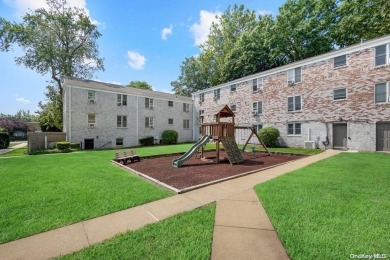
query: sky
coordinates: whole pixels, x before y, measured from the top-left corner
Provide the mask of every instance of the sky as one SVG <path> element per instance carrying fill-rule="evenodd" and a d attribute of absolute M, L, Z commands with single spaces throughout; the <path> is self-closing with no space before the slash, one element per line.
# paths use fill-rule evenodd
<path fill-rule="evenodd" d="M 277 15 L 279 7 L 286 1 L 282 0 L 238 0 L 234 2 L 227 0 L 172 0 L 168 1 L 154 0 L 109 1 L 105 0 L 67 0 L 70 5 L 85 9 L 94 24 L 98 25 L 98 30 L 102 35 L 98 40 L 100 55 L 104 60 L 105 71 L 95 72 L 95 80 L 111 83 L 125 85 L 132 81 L 145 81 L 151 85 L 154 90 L 170 93 L 172 89 L 170 83 L 178 78 L 182 61 L 186 58 L 200 53 L 199 45 L 206 40 L 212 22 L 230 6 L 243 4 L 247 8 L 255 11 L 259 14 L 268 14 Z M 38 110 L 38 102 L 46 100 L 44 94 L 51 75 L 42 75 L 30 69 L 15 64 L 14 58 L 23 55 L 22 51 L 15 46 L 11 52 L 0 52 L 0 113 L 7 114 L 15 114 L 19 109 L 28 110 L 32 113 Z M 27 12 L 45 6 L 45 0 L 0 0 L 0 17 L 12 22 L 21 22 L 21 17 Z"/>

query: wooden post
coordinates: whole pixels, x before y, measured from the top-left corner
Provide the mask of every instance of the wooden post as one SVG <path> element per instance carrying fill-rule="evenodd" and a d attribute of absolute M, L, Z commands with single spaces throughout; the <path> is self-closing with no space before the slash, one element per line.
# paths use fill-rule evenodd
<path fill-rule="evenodd" d="M 216 155 L 217 153 L 216 163 L 219 163 L 219 155 L 220 153 L 219 148 L 220 150 L 219 144 L 220 140 L 218 140 L 220 139 L 216 140 Z"/>

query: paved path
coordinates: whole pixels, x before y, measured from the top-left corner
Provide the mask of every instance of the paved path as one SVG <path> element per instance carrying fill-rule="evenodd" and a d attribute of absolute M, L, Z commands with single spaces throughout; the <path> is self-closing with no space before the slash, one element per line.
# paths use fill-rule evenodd
<path fill-rule="evenodd" d="M 27 142 L 23 142 L 10 148 L 4 149 L 0 149 L 0 154 L 4 154 L 12 151 L 16 149 L 21 148 L 27 146 Z"/>
<path fill-rule="evenodd" d="M 218 216 L 225 210 L 234 205 L 233 201 L 242 196 L 244 204 L 254 196 L 241 193 L 252 189 L 255 185 L 289 172 L 300 168 L 322 159 L 335 155 L 339 151 L 328 150 L 323 153 L 293 161 L 283 165 L 238 178 L 213 185 L 132 208 L 93 219 L 71 225 L 0 245 L 0 259 L 46 259 L 73 252 L 111 238 L 120 233 L 132 230 L 136 230 L 148 224 L 156 222 L 186 211 L 217 201 L 217 219 L 219 224 Z M 260 215 L 260 219 L 248 214 L 247 218 L 253 219 L 253 223 L 261 225 L 254 227 L 254 233 L 259 233 L 263 228 L 262 235 L 253 235 L 254 238 L 263 239 L 250 246 L 236 247 L 237 252 L 240 252 L 240 259 L 250 258 L 251 255 L 257 254 L 256 248 L 258 244 L 262 244 L 262 255 L 266 256 L 275 254 L 283 256 L 283 252 L 273 230 L 265 218 L 265 213 L 256 201 Z M 212 257 L 216 260 L 220 255 L 218 247 L 221 243 L 221 233 L 228 228 L 221 225 L 216 227 Z M 233 227 L 240 237 L 240 222 Z M 269 234 L 265 235 L 266 226 L 269 230 Z M 274 239 L 269 240 L 270 236 Z"/>

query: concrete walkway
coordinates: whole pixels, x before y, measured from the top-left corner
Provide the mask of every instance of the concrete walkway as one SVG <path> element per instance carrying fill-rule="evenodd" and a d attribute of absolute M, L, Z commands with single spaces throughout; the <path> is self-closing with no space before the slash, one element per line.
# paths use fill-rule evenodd
<path fill-rule="evenodd" d="M 73 252 L 111 238 L 120 233 L 132 230 L 136 230 L 148 224 L 153 223 L 195 208 L 217 201 L 217 219 L 214 234 L 212 258 L 217 259 L 223 256 L 221 252 L 224 248 L 221 244 L 226 243 L 239 245 L 234 250 L 240 259 L 250 258 L 260 252 L 263 257 L 277 255 L 282 259 L 286 256 L 269 221 L 265 217 L 265 213 L 258 201 L 255 202 L 252 191 L 244 192 L 252 189 L 255 185 L 308 165 L 319 160 L 335 155 L 339 151 L 328 150 L 323 153 L 293 161 L 283 165 L 199 189 L 118 212 L 71 225 L 0 245 L 0 259 L 46 259 Z M 235 222 L 234 218 L 243 218 L 243 216 L 231 214 L 231 223 L 225 217 L 218 221 L 218 216 L 222 216 L 227 212 L 237 211 L 237 207 L 247 207 L 243 204 L 249 204 L 245 216 L 248 220 L 251 226 L 246 226 L 241 222 Z M 253 231 L 251 237 L 260 240 L 253 244 L 236 243 L 236 239 L 250 234 L 245 234 L 249 228 Z M 229 233 L 228 225 L 232 225 L 230 232 L 233 236 L 230 242 L 221 240 L 226 238 L 222 235 Z M 261 251 L 257 250 L 261 244 Z M 237 202 L 244 203 L 240 206 Z M 261 215 L 256 218 L 256 214 Z"/>
<path fill-rule="evenodd" d="M 4 149 L 0 149 L 0 154 L 4 154 L 12 151 L 16 149 L 22 148 L 26 146 L 27 146 L 27 142 L 25 141 L 23 141 L 23 142 L 10 148 Z"/>

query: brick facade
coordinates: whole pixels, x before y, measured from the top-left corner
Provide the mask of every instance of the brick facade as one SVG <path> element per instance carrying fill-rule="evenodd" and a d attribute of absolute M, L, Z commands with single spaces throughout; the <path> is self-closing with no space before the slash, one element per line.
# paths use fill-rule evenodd
<path fill-rule="evenodd" d="M 270 70 L 201 91 L 193 95 L 195 107 L 197 111 L 209 109 L 218 105 L 236 105 L 236 125 L 251 125 L 274 126 L 278 128 L 281 134 L 281 144 L 293 147 L 304 147 L 304 141 L 314 141 L 320 148 L 324 148 L 323 141 L 329 140 L 329 148 L 333 148 L 333 125 L 343 123 L 347 125 L 347 149 L 367 150 L 376 151 L 376 122 L 390 122 L 390 103 L 375 104 L 375 84 L 386 82 L 390 82 L 390 57 L 388 57 L 387 65 L 375 66 L 375 47 L 386 44 L 390 50 L 390 36 L 381 38 L 371 41 Z M 301 68 L 301 82 L 293 84 L 287 83 L 288 71 L 296 68 Z M 288 97 L 297 96 L 301 96 L 301 110 L 295 111 L 288 111 Z M 293 135 L 288 135 L 288 124 L 301 123 L 301 134 Z M 253 79 L 263 78 L 263 90 L 256 92 L 252 92 Z M 334 58 L 346 54 L 346 65 L 334 69 Z M 346 99 L 334 100 L 334 90 L 346 88 Z M 252 114 L 253 102 L 262 101 L 262 113 L 257 115 Z M 220 89 L 220 99 L 214 100 L 214 89 Z M 199 102 L 201 92 L 204 96 L 204 102 Z M 231 85 L 236 84 L 236 90 L 231 92 Z M 206 123 L 214 118 L 205 118 Z M 386 100 L 390 101 L 389 95 Z"/>

